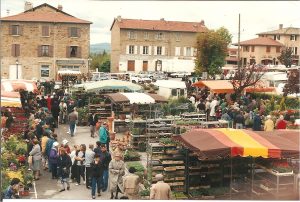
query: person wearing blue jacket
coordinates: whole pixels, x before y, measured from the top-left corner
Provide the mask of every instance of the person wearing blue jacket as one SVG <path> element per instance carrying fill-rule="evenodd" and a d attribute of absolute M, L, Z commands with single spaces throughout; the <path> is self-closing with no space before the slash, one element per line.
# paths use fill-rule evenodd
<path fill-rule="evenodd" d="M 100 126 L 99 133 L 99 140 L 101 144 L 105 144 L 107 148 L 108 153 L 109 151 L 109 142 L 110 142 L 108 129 L 106 128 L 108 127 L 106 122 L 105 121 L 101 127 Z"/>
<path fill-rule="evenodd" d="M 47 141 L 45 150 L 47 157 L 47 159 L 49 159 L 51 148 L 52 150 L 53 144 L 53 143 L 57 141 L 57 136 L 56 134 L 52 134 L 52 136 L 50 136 L 50 137 Z M 51 165 L 48 161 L 48 164 L 49 172 L 53 172 L 51 170 Z"/>

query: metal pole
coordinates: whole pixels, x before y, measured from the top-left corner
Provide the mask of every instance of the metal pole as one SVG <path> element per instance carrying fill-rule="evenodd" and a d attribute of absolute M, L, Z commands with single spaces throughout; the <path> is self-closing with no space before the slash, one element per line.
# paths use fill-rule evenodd
<path fill-rule="evenodd" d="M 18 79 L 18 63 L 16 63 L 16 79 Z"/>
<path fill-rule="evenodd" d="M 240 69 L 241 65 L 240 66 L 241 62 L 240 59 L 241 61 L 240 54 L 240 14 L 239 14 L 238 29 L 238 69 Z"/>

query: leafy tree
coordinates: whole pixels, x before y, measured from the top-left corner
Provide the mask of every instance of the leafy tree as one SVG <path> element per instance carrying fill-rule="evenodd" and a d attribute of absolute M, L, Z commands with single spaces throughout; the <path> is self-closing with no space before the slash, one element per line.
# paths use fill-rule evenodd
<path fill-rule="evenodd" d="M 92 59 L 90 68 L 93 70 L 94 70 L 98 68 L 99 71 L 100 70 L 102 65 L 108 61 L 110 61 L 110 56 L 111 55 L 107 54 L 104 50 L 103 53 L 99 54 L 93 54 L 90 56 Z"/>
<path fill-rule="evenodd" d="M 278 58 L 279 61 L 287 67 L 291 67 L 293 59 L 293 51 L 291 47 L 286 47 L 281 51 L 281 55 Z"/>
<path fill-rule="evenodd" d="M 100 72 L 110 72 L 110 60 L 108 60 L 104 62 L 100 67 Z"/>
<path fill-rule="evenodd" d="M 221 67 L 225 64 L 225 60 L 227 53 L 227 48 L 228 46 L 231 42 L 232 36 L 226 28 L 222 27 L 217 30 L 209 30 L 208 32 L 204 33 L 200 33 L 197 37 L 197 45 L 196 43 L 197 50 L 197 54 L 195 64 L 195 70 L 197 74 L 199 74 L 203 72 L 208 72 L 209 75 L 214 75 L 220 73 L 221 69 L 219 68 Z"/>
<path fill-rule="evenodd" d="M 265 73 L 265 69 L 259 66 L 253 64 L 253 65 L 248 66 L 239 68 L 236 72 L 234 76 L 231 81 L 232 84 L 237 97 L 238 99 L 246 87 L 251 87 L 249 86 L 255 87 L 257 83 L 261 80 L 262 77 Z"/>
<path fill-rule="evenodd" d="M 285 85 L 283 90 L 284 96 L 287 96 L 289 94 L 300 93 L 299 86 L 300 88 L 299 81 L 299 72 L 300 70 L 294 69 L 296 70 L 293 70 L 289 71 L 287 83 Z"/>

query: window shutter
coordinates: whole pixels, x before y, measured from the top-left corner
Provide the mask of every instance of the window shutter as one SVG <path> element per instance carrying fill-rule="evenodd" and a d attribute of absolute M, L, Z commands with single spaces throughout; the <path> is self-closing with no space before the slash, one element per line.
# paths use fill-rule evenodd
<path fill-rule="evenodd" d="M 158 39 L 158 33 L 155 33 L 155 37 L 153 38 Z"/>
<path fill-rule="evenodd" d="M 165 55 L 166 49 L 165 51 L 165 47 L 163 45 L 162 49 L 161 53 L 162 51 L 161 55 Z"/>
<path fill-rule="evenodd" d="M 295 35 L 295 41 L 297 41 L 297 35 Z"/>
<path fill-rule="evenodd" d="M 134 46 L 134 54 L 138 54 L 138 50 L 137 52 L 138 46 Z"/>
<path fill-rule="evenodd" d="M 81 47 L 77 47 L 77 56 L 76 54 L 77 58 L 81 58 Z"/>
<path fill-rule="evenodd" d="M 128 31 L 127 34 L 128 39 L 130 39 L 130 31 Z"/>
<path fill-rule="evenodd" d="M 81 35 L 81 29 L 79 28 L 77 28 L 77 37 L 80 37 Z"/>
<path fill-rule="evenodd" d="M 134 38 L 137 39 L 137 33 L 135 31 L 134 36 Z"/>
<path fill-rule="evenodd" d="M 21 25 L 19 25 L 19 35 L 23 35 L 23 26 Z"/>
<path fill-rule="evenodd" d="M 184 47 L 184 54 L 182 55 L 186 56 L 186 47 Z"/>
<path fill-rule="evenodd" d="M 12 57 L 16 57 L 16 53 L 15 48 L 16 50 L 15 45 L 16 44 L 12 44 L 11 49 L 11 55 Z"/>
<path fill-rule="evenodd" d="M 9 35 L 12 35 L 12 25 L 9 25 Z"/>
<path fill-rule="evenodd" d="M 157 46 L 154 46 L 154 55 L 157 55 Z"/>
<path fill-rule="evenodd" d="M 126 54 L 129 54 L 129 45 L 127 45 L 126 48 Z"/>
<path fill-rule="evenodd" d="M 194 56 L 194 49 L 195 48 L 191 47 L 191 55 L 189 56 Z"/>
<path fill-rule="evenodd" d="M 149 45 L 148 54 L 148 55 L 152 55 L 152 51 L 151 53 L 152 50 L 152 47 L 150 46 Z"/>
<path fill-rule="evenodd" d="M 20 44 L 17 44 L 15 45 L 16 49 L 16 55 L 17 57 L 20 56 Z"/>
<path fill-rule="evenodd" d="M 143 46 L 140 46 L 140 53 L 142 56 L 143 52 Z"/>
<path fill-rule="evenodd" d="M 69 27 L 68 30 L 68 36 L 71 37 L 71 27 Z"/>
<path fill-rule="evenodd" d="M 49 57 L 53 57 L 53 46 L 49 46 Z"/>
<path fill-rule="evenodd" d="M 66 58 L 70 58 L 70 47 L 68 46 L 66 46 Z"/>
<path fill-rule="evenodd" d="M 42 55 L 42 46 L 40 44 L 38 47 L 37 53 L 38 57 L 41 57 Z"/>

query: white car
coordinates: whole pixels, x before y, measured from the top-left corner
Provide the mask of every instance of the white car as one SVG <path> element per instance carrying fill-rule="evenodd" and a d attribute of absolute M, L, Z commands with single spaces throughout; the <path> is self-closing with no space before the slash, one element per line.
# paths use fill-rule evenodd
<path fill-rule="evenodd" d="M 191 72 L 174 72 L 176 73 L 172 73 L 170 76 L 170 77 L 175 78 L 181 78 L 185 76 L 191 76 Z"/>
<path fill-rule="evenodd" d="M 152 81 L 153 80 L 147 77 L 148 76 L 136 75 L 132 74 L 131 76 L 130 74 L 130 81 L 133 83 L 151 83 Z"/>

